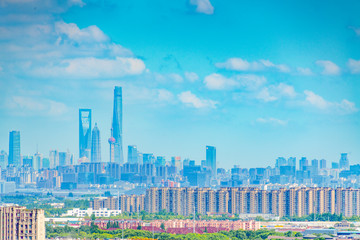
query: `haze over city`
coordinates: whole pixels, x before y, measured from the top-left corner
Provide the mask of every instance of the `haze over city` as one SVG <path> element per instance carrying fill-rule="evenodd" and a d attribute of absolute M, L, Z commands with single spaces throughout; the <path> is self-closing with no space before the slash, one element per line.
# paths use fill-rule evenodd
<path fill-rule="evenodd" d="M 112 123 L 114 86 L 121 86 L 123 94 L 123 143 L 125 159 L 128 145 L 137 145 L 140 151 L 166 157 L 179 156 L 199 161 L 205 160 L 205 145 L 216 146 L 218 167 L 230 168 L 235 164 L 245 167 L 272 166 L 278 156 L 339 161 L 341 152 L 349 153 L 350 163 L 355 164 L 360 160 L 360 81 L 360 20 L 358 16 L 360 5 L 359 1 L 331 1 L 314 3 L 310 1 L 281 1 L 276 4 L 265 1 L 199 1 L 108 1 L 104 2 L 75 0 L 58 3 L 54 1 L 0 1 L 0 114 L 0 150 L 9 150 L 9 131 L 17 130 L 21 132 L 21 155 L 34 154 L 37 150 L 46 155 L 52 150 L 69 151 L 79 157 L 79 108 L 92 108 L 92 127 L 96 122 L 100 131 L 102 150 L 102 162 L 110 159 L 108 140 Z"/>

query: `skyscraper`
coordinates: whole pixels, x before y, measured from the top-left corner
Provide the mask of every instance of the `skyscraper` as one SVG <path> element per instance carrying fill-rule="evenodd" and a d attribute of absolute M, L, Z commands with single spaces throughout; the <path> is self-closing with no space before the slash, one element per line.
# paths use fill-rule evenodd
<path fill-rule="evenodd" d="M 89 159 L 90 159 L 91 143 L 91 109 L 79 109 L 79 158 L 85 157 Z"/>
<path fill-rule="evenodd" d="M 325 159 L 321 159 L 320 162 L 320 169 L 326 169 L 327 165 L 326 167 L 327 163 L 326 165 L 326 160 Z"/>
<path fill-rule="evenodd" d="M 213 179 L 214 178 L 216 178 L 217 169 L 216 168 L 216 148 L 212 146 L 206 146 L 206 165 L 211 171 Z"/>
<path fill-rule="evenodd" d="M 128 163 L 135 164 L 133 163 L 137 163 L 140 164 L 139 160 L 139 156 L 138 152 L 137 147 L 136 145 L 129 145 L 128 148 Z"/>
<path fill-rule="evenodd" d="M 92 132 L 92 136 L 91 153 L 91 162 L 101 162 L 101 153 L 100 136 L 100 132 L 98 128 L 96 122 Z"/>
<path fill-rule="evenodd" d="M 9 135 L 9 152 L 8 163 L 9 165 L 12 164 L 16 166 L 20 166 L 21 162 L 20 149 L 20 132 L 18 131 L 11 131 Z"/>
<path fill-rule="evenodd" d="M 56 150 L 50 150 L 49 157 L 49 166 L 50 168 L 54 168 L 58 166 L 59 166 L 59 152 Z"/>
<path fill-rule="evenodd" d="M 349 161 L 347 155 L 347 153 L 341 153 L 341 157 L 339 163 L 340 170 L 341 169 L 349 169 Z"/>
<path fill-rule="evenodd" d="M 114 90 L 114 96 L 113 117 L 112 127 L 113 131 L 113 136 L 111 136 L 115 139 L 114 148 L 114 162 L 122 164 L 124 163 L 123 156 L 122 134 L 122 120 L 123 122 L 122 115 L 122 88 L 118 86 L 116 86 Z"/>

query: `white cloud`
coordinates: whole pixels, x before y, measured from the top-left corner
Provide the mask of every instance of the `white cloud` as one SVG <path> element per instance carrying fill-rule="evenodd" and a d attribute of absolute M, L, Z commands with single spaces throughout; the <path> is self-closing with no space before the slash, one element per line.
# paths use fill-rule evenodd
<path fill-rule="evenodd" d="M 206 87 L 211 90 L 227 90 L 237 88 L 243 88 L 247 90 L 256 90 L 266 82 L 266 78 L 262 76 L 252 75 L 253 74 L 236 75 L 232 77 L 228 78 L 222 75 L 217 73 L 214 73 L 209 75 L 204 78 L 204 82 Z"/>
<path fill-rule="evenodd" d="M 0 72 L 4 70 L 3 69 L 0 65 Z"/>
<path fill-rule="evenodd" d="M 358 111 L 354 103 L 344 99 L 340 102 L 330 102 L 326 100 L 322 97 L 309 90 L 305 90 L 304 92 L 306 96 L 305 101 L 306 104 L 314 107 L 321 110 L 329 112 L 333 112 L 343 114 L 348 114 L 353 113 Z"/>
<path fill-rule="evenodd" d="M 284 83 L 279 83 L 278 85 L 274 87 L 275 91 L 281 96 L 291 97 L 291 98 L 296 96 L 297 95 L 293 86 L 288 85 Z"/>
<path fill-rule="evenodd" d="M 340 68 L 334 63 L 328 60 L 319 60 L 315 62 L 317 63 L 316 64 L 323 68 L 322 74 L 327 75 L 338 75 L 340 72 Z"/>
<path fill-rule="evenodd" d="M 239 83 L 234 80 L 230 78 L 227 78 L 220 74 L 214 73 L 210 75 L 209 75 L 204 78 L 204 82 L 206 87 L 211 90 L 221 90 L 230 89 L 234 87 L 239 86 Z"/>
<path fill-rule="evenodd" d="M 55 30 L 58 34 L 62 35 L 66 35 L 68 38 L 72 40 L 80 43 L 85 42 L 103 42 L 108 41 L 108 38 L 97 26 L 93 25 L 89 26 L 85 28 L 81 29 L 75 24 L 74 23 L 56 22 L 55 25 Z"/>
<path fill-rule="evenodd" d="M 196 6 L 196 12 L 202 13 L 210 15 L 214 13 L 214 8 L 210 2 L 209 0 L 190 0 L 190 4 Z"/>
<path fill-rule="evenodd" d="M 266 87 L 261 90 L 261 91 L 257 93 L 256 98 L 260 100 L 263 100 L 265 102 L 271 102 L 277 100 L 278 98 L 270 94 L 268 87 Z"/>
<path fill-rule="evenodd" d="M 145 65 L 142 60 L 134 58 L 129 58 L 117 57 L 114 59 L 102 59 L 90 57 L 88 58 L 81 58 L 69 59 L 63 60 L 60 64 L 56 65 L 50 65 L 43 67 L 35 69 L 33 72 L 34 75 L 42 77 L 59 77 L 82 78 L 111 78 L 122 77 L 128 75 L 137 75 L 142 73 L 145 69 Z"/>
<path fill-rule="evenodd" d="M 298 67 L 297 70 L 300 75 L 309 76 L 314 75 L 314 74 L 310 68 L 306 68 Z"/>
<path fill-rule="evenodd" d="M 12 96 L 11 98 L 7 99 L 6 103 L 6 107 L 14 113 L 12 114 L 23 116 L 33 115 L 50 116 L 58 116 L 62 115 L 68 111 L 68 110 L 65 104 L 51 100 L 42 98 L 40 99 L 30 97 L 18 96 Z"/>
<path fill-rule="evenodd" d="M 185 78 L 191 82 L 194 82 L 198 80 L 199 78 L 199 77 L 196 73 L 192 72 L 185 72 Z"/>
<path fill-rule="evenodd" d="M 287 125 L 288 122 L 287 121 L 274 118 L 270 117 L 271 118 L 258 118 L 256 121 L 259 123 L 266 124 L 281 125 Z"/>
<path fill-rule="evenodd" d="M 261 60 L 257 61 L 249 62 L 246 60 L 239 58 L 230 58 L 224 62 L 220 63 L 216 63 L 215 66 L 219 68 L 223 68 L 228 70 L 241 71 L 262 71 L 270 69 L 274 69 L 280 72 L 290 72 L 290 70 L 288 66 L 283 64 L 275 64 L 268 60 Z"/>
<path fill-rule="evenodd" d="M 216 108 L 217 101 L 216 103 L 216 101 L 201 99 L 199 98 L 194 94 L 190 91 L 186 91 L 179 94 L 178 97 L 180 101 L 188 106 L 200 109 L 201 108 Z"/>
<path fill-rule="evenodd" d="M 349 59 L 348 62 L 348 66 L 351 72 L 351 73 L 355 74 L 360 73 L 360 60 Z"/>
<path fill-rule="evenodd" d="M 171 101 L 174 97 L 174 96 L 170 91 L 163 89 L 159 89 L 158 92 L 158 99 L 161 101 Z"/>
<path fill-rule="evenodd" d="M 183 78 L 178 74 L 173 73 L 168 75 L 170 79 L 171 79 L 175 82 L 177 83 L 181 83 L 183 82 Z"/>

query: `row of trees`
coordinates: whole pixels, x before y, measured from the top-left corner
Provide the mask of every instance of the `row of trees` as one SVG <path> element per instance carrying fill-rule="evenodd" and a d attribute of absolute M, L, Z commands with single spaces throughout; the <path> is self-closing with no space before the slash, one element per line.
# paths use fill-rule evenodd
<path fill-rule="evenodd" d="M 94 239 L 97 238 L 101 239 L 110 238 L 153 238 L 161 240 L 203 240 L 207 239 L 216 240 L 227 240 L 231 239 L 236 240 L 250 240 L 267 239 L 267 237 L 271 235 L 276 236 L 301 236 L 301 234 L 292 232 L 280 233 L 270 230 L 244 231 L 246 230 L 226 231 L 221 231 L 217 233 L 213 233 L 195 234 L 191 233 L 186 235 L 182 234 L 158 233 L 153 233 L 149 231 L 138 230 L 130 229 L 103 230 L 92 224 L 91 226 L 82 226 L 79 228 L 74 228 L 66 226 L 64 227 L 53 227 L 47 224 L 46 231 L 46 237 L 49 238 L 63 237 L 84 238 Z"/>

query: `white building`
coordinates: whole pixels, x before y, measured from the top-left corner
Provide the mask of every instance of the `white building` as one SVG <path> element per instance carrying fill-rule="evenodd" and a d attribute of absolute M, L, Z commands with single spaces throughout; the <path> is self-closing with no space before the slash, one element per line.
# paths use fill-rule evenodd
<path fill-rule="evenodd" d="M 5 194 L 15 192 L 15 182 L 12 182 L 0 181 L 0 194 Z"/>
<path fill-rule="evenodd" d="M 79 217 L 83 217 L 95 215 L 95 217 L 105 217 L 116 216 L 121 214 L 121 210 L 109 210 L 105 208 L 102 208 L 98 210 L 94 210 L 91 208 L 85 209 L 87 210 L 82 210 L 78 208 L 75 208 L 71 210 L 66 211 L 68 212 L 62 215 L 64 217 L 68 216 Z"/>

